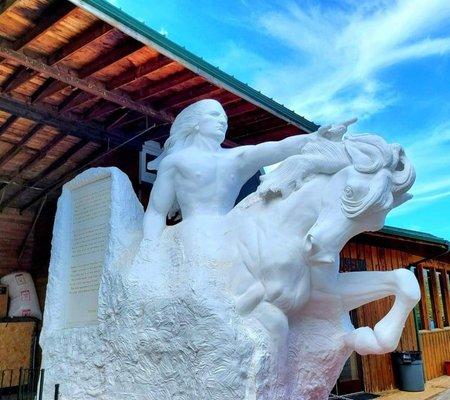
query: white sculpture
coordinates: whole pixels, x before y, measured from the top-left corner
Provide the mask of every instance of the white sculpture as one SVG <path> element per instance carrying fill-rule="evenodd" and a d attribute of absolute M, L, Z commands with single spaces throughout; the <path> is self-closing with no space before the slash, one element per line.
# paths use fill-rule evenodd
<path fill-rule="evenodd" d="M 406 319 L 421 295 L 414 275 L 408 271 L 339 273 L 339 252 L 348 240 L 358 233 L 380 229 L 388 212 L 410 198 L 407 192 L 415 180 L 414 171 L 399 145 L 390 145 L 376 135 L 342 136 L 352 121 L 335 127 L 326 127 L 313 134 L 257 145 L 225 150 L 219 147 L 226 133 L 226 117 L 221 105 L 211 99 L 189 106 L 175 119 L 165 151 L 152 165 L 158 173 L 144 221 L 143 238 L 139 228 L 143 213 L 126 177 L 116 169 L 91 169 L 66 185 L 58 205 L 42 338 L 46 382 L 45 395 L 51 399 L 51 386 L 58 382 L 63 399 L 105 399 L 249 400 L 326 399 L 351 351 L 363 354 L 381 354 L 396 349 Z M 64 297 L 58 285 L 70 278 L 70 261 L 65 259 L 69 252 L 71 222 L 70 189 L 106 176 L 111 177 L 111 210 L 107 248 L 98 299 L 98 325 L 64 327 Z M 395 302 L 391 310 L 374 328 L 352 326 L 347 312 L 361 305 L 394 294 Z M 264 176 L 258 190 L 232 208 L 241 185 L 261 167 L 284 159 L 277 169 Z M 166 215 L 180 209 L 183 220 L 175 226 L 165 226 Z"/>

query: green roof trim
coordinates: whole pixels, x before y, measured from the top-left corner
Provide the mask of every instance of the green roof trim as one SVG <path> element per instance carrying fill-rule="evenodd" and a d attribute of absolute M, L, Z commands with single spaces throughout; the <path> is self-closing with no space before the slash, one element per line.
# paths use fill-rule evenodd
<path fill-rule="evenodd" d="M 297 114 L 251 87 L 207 62 L 164 36 L 105 0 L 69 0 L 73 3 L 83 8 L 96 10 L 104 16 L 113 21 L 127 28 L 132 32 L 146 39 L 172 56 L 179 59 L 181 63 L 185 63 L 188 67 L 206 78 L 210 77 L 217 81 L 217 84 L 221 84 L 226 88 L 238 95 L 295 125 L 309 132 L 316 131 L 320 126 Z"/>
<path fill-rule="evenodd" d="M 398 236 L 412 239 L 417 240 L 428 242 L 445 246 L 445 247 L 449 248 L 449 242 L 442 238 L 426 233 L 418 231 L 411 230 L 400 228 L 388 226 L 384 226 L 379 232 L 385 234 Z"/>

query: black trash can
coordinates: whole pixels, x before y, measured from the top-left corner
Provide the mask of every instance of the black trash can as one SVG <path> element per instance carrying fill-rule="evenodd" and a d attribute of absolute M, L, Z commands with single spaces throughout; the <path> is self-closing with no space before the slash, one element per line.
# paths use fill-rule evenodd
<path fill-rule="evenodd" d="M 392 353 L 396 375 L 397 377 L 400 390 L 411 392 L 415 392 L 424 391 L 424 384 L 423 363 L 420 351 L 403 351 Z"/>

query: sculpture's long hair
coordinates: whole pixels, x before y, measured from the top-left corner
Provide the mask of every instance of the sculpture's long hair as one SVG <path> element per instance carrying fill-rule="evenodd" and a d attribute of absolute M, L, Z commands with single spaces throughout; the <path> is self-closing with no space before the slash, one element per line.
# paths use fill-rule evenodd
<path fill-rule="evenodd" d="M 408 199 L 404 196 L 415 181 L 415 172 L 402 147 L 398 144 L 389 144 L 379 136 L 365 134 L 344 137 L 342 141 L 337 142 L 324 140 L 308 143 L 299 155 L 291 156 L 284 161 L 274 170 L 266 175 L 261 176 L 261 183 L 256 191 L 261 198 L 270 199 L 276 197 L 285 198 L 302 187 L 304 183 L 312 179 L 315 174 L 333 174 L 352 164 L 356 171 L 367 174 L 383 173 L 383 179 L 378 179 L 365 196 L 360 199 L 354 199 L 343 194 L 341 201 L 343 211 L 347 217 L 351 218 L 361 215 L 369 209 L 373 211 L 391 208 Z"/>
<path fill-rule="evenodd" d="M 198 128 L 198 122 L 204 112 L 204 108 L 206 104 L 211 104 L 218 108 L 224 110 L 218 101 L 211 99 L 204 99 L 196 102 L 183 109 L 176 117 L 170 129 L 170 134 L 164 145 L 163 150 L 160 156 L 148 163 L 148 169 L 153 170 L 157 170 L 163 158 L 169 154 L 185 148 L 188 144 L 190 136 L 196 133 Z"/>

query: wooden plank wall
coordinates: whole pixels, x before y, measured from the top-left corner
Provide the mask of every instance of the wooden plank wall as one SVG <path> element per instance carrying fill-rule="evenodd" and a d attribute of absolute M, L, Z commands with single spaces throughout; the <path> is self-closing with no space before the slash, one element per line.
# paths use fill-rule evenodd
<path fill-rule="evenodd" d="M 341 257 L 365 260 L 367 271 L 388 271 L 405 266 L 417 259 L 406 252 L 356 243 L 350 243 L 346 245 L 341 253 Z M 396 387 L 392 361 L 390 353 L 383 355 L 371 355 L 361 357 L 362 361 L 362 369 L 365 391 L 373 393 L 392 389 Z M 370 303 L 359 308 L 356 313 L 358 326 L 368 326 L 373 328 L 378 321 L 388 312 L 392 305 L 393 301 L 393 296 Z M 406 323 L 404 331 L 397 350 L 418 350 L 413 313 L 412 312 Z"/>
<path fill-rule="evenodd" d="M 0 277 L 17 270 L 31 271 L 32 267 L 32 261 L 33 245 L 34 239 L 32 234 L 29 239 L 24 253 L 19 262 L 18 253 L 20 248 L 31 227 L 34 216 L 34 213 L 26 212 L 21 215 L 16 209 L 6 208 L 0 214 Z"/>
<path fill-rule="evenodd" d="M 444 361 L 450 361 L 450 328 L 445 328 L 443 329 L 438 329 L 430 331 L 421 331 L 420 333 L 421 347 L 423 352 L 423 356 L 426 379 L 428 380 L 444 375 Z"/>

